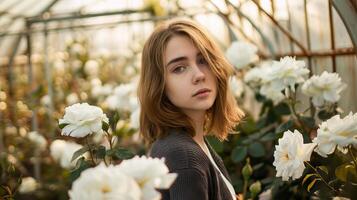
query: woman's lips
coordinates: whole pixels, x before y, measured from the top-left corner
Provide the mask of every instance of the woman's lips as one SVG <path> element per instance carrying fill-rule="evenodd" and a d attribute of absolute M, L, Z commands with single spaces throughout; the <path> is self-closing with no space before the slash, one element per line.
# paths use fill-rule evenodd
<path fill-rule="evenodd" d="M 202 92 L 197 94 L 196 96 L 195 94 L 195 97 L 202 98 L 204 98 L 208 96 L 210 92 L 211 91 L 205 91 L 207 92 Z"/>
<path fill-rule="evenodd" d="M 201 89 L 196 92 L 193 96 L 194 97 L 203 97 L 208 96 L 208 94 L 212 91 L 206 88 L 203 89 Z"/>

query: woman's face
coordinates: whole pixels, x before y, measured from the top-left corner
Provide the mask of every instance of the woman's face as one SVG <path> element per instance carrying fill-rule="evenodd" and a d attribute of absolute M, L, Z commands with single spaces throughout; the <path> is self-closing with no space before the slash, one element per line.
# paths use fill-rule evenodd
<path fill-rule="evenodd" d="M 204 112 L 212 106 L 215 100 L 217 93 L 217 83 L 216 78 L 210 68 L 203 56 L 190 39 L 186 36 L 180 35 L 176 35 L 171 38 L 168 43 L 164 55 L 164 67 L 166 67 L 166 76 L 165 91 L 166 95 L 173 104 L 179 108 L 186 114 L 190 115 L 196 112 Z"/>

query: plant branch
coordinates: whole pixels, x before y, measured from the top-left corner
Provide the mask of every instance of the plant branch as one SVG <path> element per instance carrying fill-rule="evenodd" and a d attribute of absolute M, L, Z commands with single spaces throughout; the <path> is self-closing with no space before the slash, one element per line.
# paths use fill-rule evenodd
<path fill-rule="evenodd" d="M 326 181 L 320 174 L 316 169 L 316 168 L 312 166 L 309 162 L 305 161 L 303 162 L 308 165 L 315 173 L 320 179 L 321 177 L 322 182 L 330 189 L 336 193 L 338 193 L 338 191 L 336 190 L 326 182 Z"/>
<path fill-rule="evenodd" d="M 86 142 L 88 146 L 90 154 L 91 159 L 94 165 L 96 165 L 96 162 L 95 162 L 92 150 L 90 143 L 89 145 L 88 137 L 86 137 Z"/>
<path fill-rule="evenodd" d="M 353 152 L 352 145 L 350 145 L 349 150 L 351 156 L 354 164 L 355 166 L 354 167 L 357 173 L 357 161 L 355 156 Z"/>
<path fill-rule="evenodd" d="M 288 105 L 292 113 L 293 118 L 298 122 L 303 130 L 306 134 L 309 134 L 309 130 L 306 129 L 303 122 L 300 117 L 300 116 L 296 111 L 295 107 L 296 101 L 296 92 L 294 92 L 293 91 L 294 95 L 295 96 L 289 95 L 288 101 L 289 99 Z M 291 94 L 292 93 L 291 89 L 289 87 L 289 94 Z"/>

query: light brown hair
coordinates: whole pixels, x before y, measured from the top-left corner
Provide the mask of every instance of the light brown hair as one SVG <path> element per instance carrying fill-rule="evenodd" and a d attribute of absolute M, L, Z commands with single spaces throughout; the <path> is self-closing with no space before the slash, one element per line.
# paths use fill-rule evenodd
<path fill-rule="evenodd" d="M 141 70 L 138 93 L 141 108 L 140 119 L 140 132 L 146 142 L 151 143 L 157 139 L 163 137 L 168 134 L 168 130 L 172 128 L 182 128 L 193 137 L 195 133 L 192 124 L 188 116 L 183 113 L 179 108 L 172 104 L 165 94 L 165 78 L 166 70 L 164 66 L 164 54 L 167 44 L 172 37 L 176 35 L 184 35 L 190 38 L 204 57 L 217 80 L 217 96 L 215 101 L 211 108 L 207 111 L 206 130 L 221 140 L 225 140 L 229 132 L 231 132 L 244 115 L 237 105 L 235 100 L 228 87 L 228 79 L 233 73 L 233 69 L 224 56 L 222 52 L 214 41 L 204 30 L 204 29 L 194 22 L 189 20 L 172 20 L 158 26 L 147 40 L 144 46 L 142 55 Z"/>

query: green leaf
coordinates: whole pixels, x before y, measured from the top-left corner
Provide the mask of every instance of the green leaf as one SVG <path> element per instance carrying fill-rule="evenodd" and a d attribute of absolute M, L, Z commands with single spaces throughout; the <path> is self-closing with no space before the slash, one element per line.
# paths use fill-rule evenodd
<path fill-rule="evenodd" d="M 106 153 L 106 148 L 103 146 L 99 146 L 99 147 L 95 149 L 95 154 L 96 158 L 101 159 L 103 159 L 105 157 Z"/>
<path fill-rule="evenodd" d="M 106 132 L 108 132 L 109 128 L 109 124 L 104 121 L 102 121 L 102 129 Z"/>
<path fill-rule="evenodd" d="M 84 157 L 82 157 L 77 161 L 75 169 L 70 172 L 70 179 L 72 182 L 78 178 L 83 171 L 91 167 L 91 165 L 89 161 L 86 161 Z"/>
<path fill-rule="evenodd" d="M 276 108 L 274 109 L 276 114 L 279 115 L 289 115 L 291 112 L 289 107 L 287 103 L 283 102 L 281 103 L 274 107 Z"/>
<path fill-rule="evenodd" d="M 272 108 L 268 110 L 267 117 L 267 124 L 275 123 L 278 119 L 279 121 L 279 116 L 276 116 L 276 115 L 273 108 Z"/>
<path fill-rule="evenodd" d="M 265 133 L 263 132 L 256 132 L 247 136 L 253 140 L 256 140 L 260 138 L 261 138 L 261 136 Z"/>
<path fill-rule="evenodd" d="M 241 122 L 240 127 L 242 131 L 243 132 L 247 134 L 249 134 L 254 132 L 258 129 L 256 129 L 256 125 L 253 118 L 251 117 L 247 117 L 249 118 L 245 119 L 244 123 L 242 123 Z"/>
<path fill-rule="evenodd" d="M 348 163 L 341 165 L 336 168 L 335 170 L 335 174 L 338 179 L 345 182 L 347 181 L 348 174 L 350 173 L 356 175 L 356 170 L 355 172 L 354 166 Z"/>
<path fill-rule="evenodd" d="M 261 95 L 258 91 L 256 94 L 255 92 L 255 97 L 258 102 L 264 102 L 268 100 L 265 96 Z"/>
<path fill-rule="evenodd" d="M 71 162 L 78 158 L 78 157 L 82 155 L 88 151 L 89 151 L 89 147 L 88 146 L 84 146 L 84 147 L 78 150 L 74 153 L 72 157 Z"/>
<path fill-rule="evenodd" d="M 236 146 L 233 150 L 231 156 L 232 161 L 235 163 L 241 162 L 246 156 L 247 154 L 247 147 L 245 146 Z"/>
<path fill-rule="evenodd" d="M 267 120 L 265 116 L 261 117 L 260 118 L 256 123 L 256 125 L 258 130 L 264 128 L 266 125 Z"/>
<path fill-rule="evenodd" d="M 216 152 L 221 153 L 219 152 L 223 152 L 224 147 L 222 142 L 219 141 L 216 137 L 208 136 L 207 139 L 209 143 L 213 148 Z"/>
<path fill-rule="evenodd" d="M 314 179 L 313 180 L 309 185 L 308 184 L 307 190 L 309 193 L 312 187 L 313 187 L 316 182 L 317 181 L 322 179 L 316 178 Z"/>
<path fill-rule="evenodd" d="M 253 139 L 249 137 L 246 137 L 241 139 L 238 141 L 238 145 L 239 144 L 247 145 L 253 142 Z"/>
<path fill-rule="evenodd" d="M 260 138 L 260 141 L 267 142 L 267 141 L 271 141 L 276 139 L 276 134 L 274 132 L 270 132 L 264 135 L 264 136 Z"/>
<path fill-rule="evenodd" d="M 109 119 L 109 123 L 113 131 L 116 130 L 116 126 L 120 118 L 119 113 L 117 112 L 115 112 L 114 116 L 110 118 Z"/>
<path fill-rule="evenodd" d="M 134 158 L 134 154 L 130 151 L 126 149 L 122 148 L 117 148 L 113 149 L 107 150 L 107 153 L 105 153 L 109 156 L 115 157 L 115 158 L 123 160 L 132 158 L 133 156 Z"/>
<path fill-rule="evenodd" d="M 286 131 L 290 129 L 294 124 L 293 120 L 290 120 L 282 124 L 276 129 L 276 133 L 281 133 Z"/>
<path fill-rule="evenodd" d="M 248 147 L 248 150 L 249 154 L 253 157 L 260 157 L 264 156 L 266 152 L 264 146 L 259 142 L 255 142 L 251 143 Z"/>
<path fill-rule="evenodd" d="M 59 128 L 62 129 L 70 123 L 62 123 L 64 124 L 59 124 Z"/>
<path fill-rule="evenodd" d="M 334 117 L 334 113 L 330 112 L 327 112 L 326 110 L 322 110 L 318 112 L 318 116 L 321 120 L 325 120 L 330 119 L 333 115 Z"/>
<path fill-rule="evenodd" d="M 300 117 L 301 120 L 306 127 L 310 128 L 314 128 L 315 126 L 315 119 L 311 117 L 307 117 L 304 116 Z"/>
<path fill-rule="evenodd" d="M 316 175 L 315 173 L 311 174 L 307 174 L 304 178 L 301 184 L 304 185 L 304 184 L 307 180 L 308 179 L 313 176 L 317 176 Z"/>

